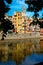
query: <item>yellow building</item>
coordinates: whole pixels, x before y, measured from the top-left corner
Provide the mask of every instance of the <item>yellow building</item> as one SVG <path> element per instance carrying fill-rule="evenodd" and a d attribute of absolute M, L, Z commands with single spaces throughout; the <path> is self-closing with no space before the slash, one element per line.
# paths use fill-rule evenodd
<path fill-rule="evenodd" d="M 8 16 L 8 19 L 12 21 L 12 23 L 14 26 L 16 32 L 21 33 L 28 33 L 29 31 L 29 25 L 32 20 L 32 18 L 28 18 L 25 14 L 24 12 L 14 12 L 16 13 L 12 16 Z M 7 15 L 6 16 L 7 18 Z"/>
<path fill-rule="evenodd" d="M 15 15 L 12 16 L 12 22 L 14 26 L 18 33 L 27 33 L 28 31 L 29 26 L 30 22 L 29 18 L 26 16 L 22 16 L 23 14 L 23 12 L 15 12 Z"/>
<path fill-rule="evenodd" d="M 13 22 L 15 29 L 18 31 L 16 32 L 21 32 L 22 24 L 22 16 L 21 12 L 15 12 L 15 15 L 12 16 L 12 24 Z"/>

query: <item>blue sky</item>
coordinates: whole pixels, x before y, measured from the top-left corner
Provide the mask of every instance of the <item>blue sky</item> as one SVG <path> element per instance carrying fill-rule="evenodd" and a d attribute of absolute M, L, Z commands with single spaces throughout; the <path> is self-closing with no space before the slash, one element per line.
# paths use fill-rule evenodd
<path fill-rule="evenodd" d="M 12 0 L 12 2 L 13 3 L 9 4 L 5 2 L 6 5 L 10 7 L 10 10 L 6 13 L 10 16 L 12 16 L 15 12 L 16 11 L 22 12 L 22 8 L 24 5 L 27 10 L 28 6 L 28 5 L 24 3 L 24 0 Z M 27 12 L 26 10 L 26 16 L 31 17 L 33 16 L 34 12 Z M 42 16 L 43 10 L 39 12 L 40 18 Z"/>

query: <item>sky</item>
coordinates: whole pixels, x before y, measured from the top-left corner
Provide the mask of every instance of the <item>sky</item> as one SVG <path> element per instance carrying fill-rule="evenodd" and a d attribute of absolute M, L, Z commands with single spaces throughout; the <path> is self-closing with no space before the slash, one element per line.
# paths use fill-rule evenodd
<path fill-rule="evenodd" d="M 29 5 L 25 4 L 24 0 L 12 0 L 12 3 L 10 4 L 8 4 L 5 0 L 5 4 L 10 7 L 10 9 L 7 13 L 8 17 L 9 16 L 15 15 L 14 14 L 16 11 L 21 12 L 22 12 L 22 7 L 24 6 L 27 10 L 28 6 Z M 33 16 L 34 12 L 27 12 L 26 10 L 26 16 L 31 17 Z M 41 11 L 39 11 L 39 14 L 41 18 L 42 16 L 43 10 Z"/>

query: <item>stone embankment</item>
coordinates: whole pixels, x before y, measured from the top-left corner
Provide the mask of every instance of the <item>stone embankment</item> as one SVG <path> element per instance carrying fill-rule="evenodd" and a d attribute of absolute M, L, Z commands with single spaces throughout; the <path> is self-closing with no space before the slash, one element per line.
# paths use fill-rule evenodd
<path fill-rule="evenodd" d="M 17 33 L 7 34 L 8 35 L 4 38 L 7 39 L 22 39 L 27 38 L 25 39 L 30 38 L 43 38 L 43 34 L 42 37 L 38 31 L 37 33 L 35 32 L 31 33 L 23 33 L 25 34 L 21 33 L 19 33 L 15 34 Z M 2 36 L 2 35 L 1 33 L 0 36 L 0 40 Z"/>

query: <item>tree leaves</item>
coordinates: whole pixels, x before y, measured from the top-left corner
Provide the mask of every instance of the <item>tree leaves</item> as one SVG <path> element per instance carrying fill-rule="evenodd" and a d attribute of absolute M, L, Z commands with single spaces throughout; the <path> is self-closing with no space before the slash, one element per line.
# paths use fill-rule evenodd
<path fill-rule="evenodd" d="M 40 9 L 41 11 L 43 7 L 43 0 L 25 0 L 25 3 L 28 5 L 28 9 L 26 10 L 30 11 L 34 11 L 35 12 L 36 11 L 37 13 Z"/>
<path fill-rule="evenodd" d="M 6 0 L 7 3 L 11 4 L 12 0 Z"/>
<path fill-rule="evenodd" d="M 6 33 L 9 29 L 10 28 L 12 27 L 13 28 L 12 22 L 10 25 L 11 20 L 10 22 L 10 20 L 6 20 L 4 19 L 5 15 L 5 13 L 9 11 L 11 9 L 3 2 L 5 1 L 9 4 L 11 4 L 11 1 L 13 0 L 0 0 L 0 20 L 2 29 L 3 29 L 2 39 L 3 41 L 5 36 L 6 37 L 5 35 Z"/>
<path fill-rule="evenodd" d="M 9 11 L 10 8 L 9 7 L 5 5 L 4 0 L 0 0 L 0 22 L 3 18 L 4 20 L 4 14 Z M 7 3 L 11 3 L 12 0 L 6 0 Z"/>

